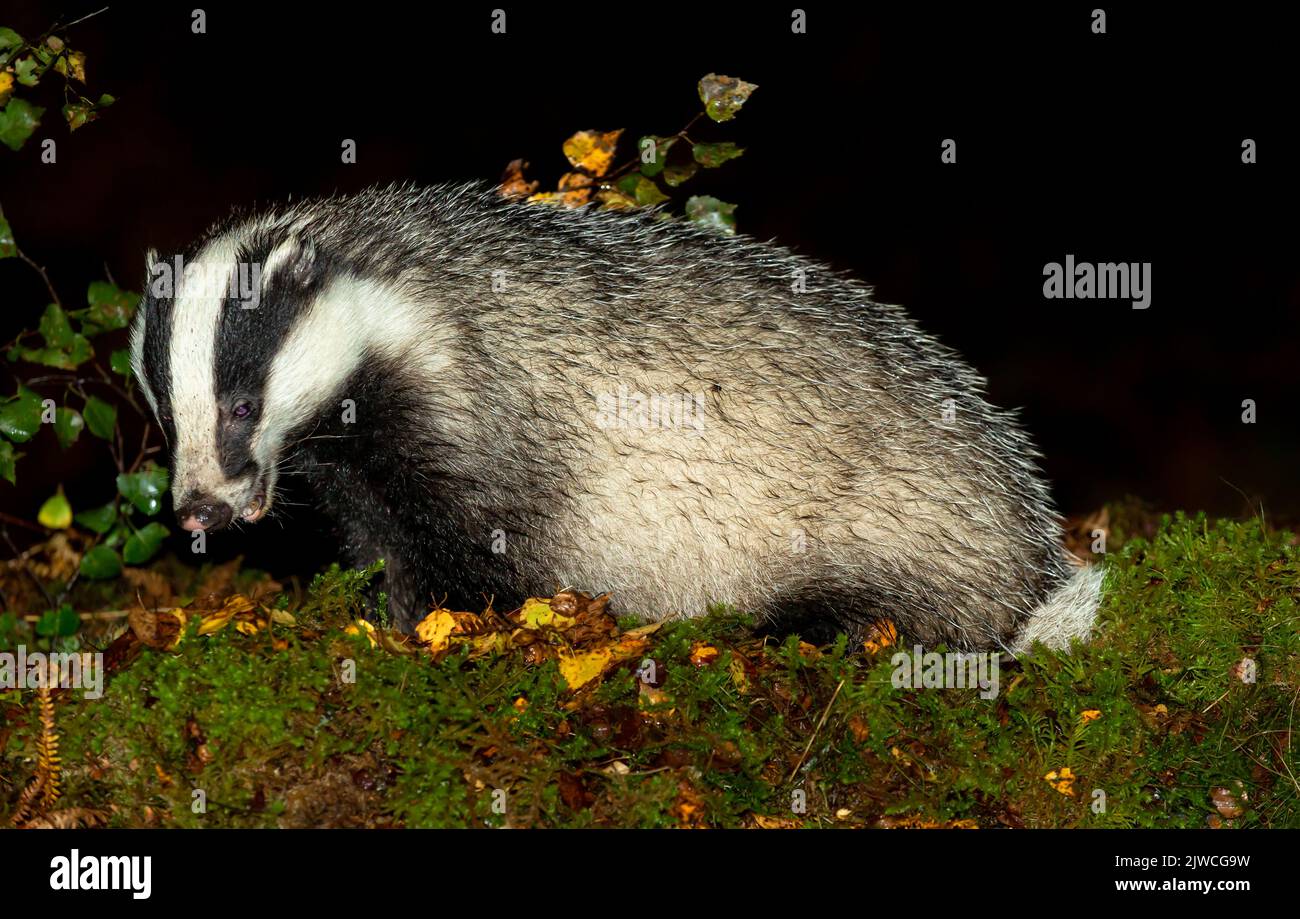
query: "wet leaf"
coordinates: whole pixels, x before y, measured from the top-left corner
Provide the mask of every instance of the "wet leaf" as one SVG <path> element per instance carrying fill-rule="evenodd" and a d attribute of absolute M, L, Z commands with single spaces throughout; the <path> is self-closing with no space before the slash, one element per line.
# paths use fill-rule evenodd
<path fill-rule="evenodd" d="M 90 284 L 87 293 L 88 308 L 78 313 L 84 322 L 83 330 L 89 337 L 103 332 L 124 328 L 129 324 L 135 306 L 139 301 L 139 295 L 131 292 L 125 291 L 106 281 L 95 281 Z"/>
<path fill-rule="evenodd" d="M 524 172 L 530 164 L 521 159 L 515 159 L 508 164 L 501 178 L 498 190 L 502 196 L 510 198 L 520 197 L 525 198 L 535 193 L 540 183 L 536 181 L 527 181 L 524 176 Z"/>
<path fill-rule="evenodd" d="M 113 438 L 116 425 L 116 407 L 94 396 L 89 396 L 83 410 L 84 419 L 88 428 L 93 435 L 102 439 L 109 440 Z"/>
<path fill-rule="evenodd" d="M 115 373 L 128 378 L 131 376 L 131 354 L 129 349 L 117 349 L 112 352 L 110 356 L 110 367 Z"/>
<path fill-rule="evenodd" d="M 695 144 L 692 149 L 692 154 L 695 161 L 706 168 L 715 168 L 730 160 L 742 156 L 745 151 L 729 141 L 724 143 Z"/>
<path fill-rule="evenodd" d="M 693 223 L 706 229 L 731 235 L 735 234 L 735 223 L 734 212 L 737 205 L 727 203 L 711 196 L 692 196 L 686 203 L 686 214 Z"/>
<path fill-rule="evenodd" d="M 698 88 L 699 97 L 704 104 L 706 115 L 716 122 L 725 122 L 735 117 L 757 86 L 732 77 L 716 74 L 708 74 L 699 81 Z"/>
<path fill-rule="evenodd" d="M 694 162 L 688 162 L 683 164 L 671 164 L 666 167 L 663 173 L 663 180 L 670 187 L 678 187 L 695 175 L 698 170 L 698 165 Z"/>
<path fill-rule="evenodd" d="M 20 150 L 39 125 L 40 119 L 45 110 L 38 106 L 34 106 L 23 99 L 14 97 L 10 99 L 3 110 L 0 110 L 0 141 L 14 151 Z"/>
<path fill-rule="evenodd" d="M 647 636 L 661 627 L 662 623 L 655 623 L 625 633 L 614 641 L 593 650 L 572 654 L 561 654 L 558 659 L 559 670 L 569 688 L 575 690 L 590 683 L 618 664 L 641 655 L 649 646 Z"/>
<path fill-rule="evenodd" d="M 49 347 L 63 349 L 70 345 L 74 335 L 74 331 L 64 310 L 58 304 L 50 303 L 46 308 L 39 322 L 39 331 Z"/>
<path fill-rule="evenodd" d="M 67 449 L 76 441 L 84 427 L 84 421 L 81 415 L 73 409 L 58 406 L 55 413 L 54 429 L 58 440 L 62 448 Z"/>
<path fill-rule="evenodd" d="M 426 643 L 432 653 L 437 653 L 447 648 L 451 637 L 456 628 L 456 620 L 449 610 L 441 609 L 436 609 L 423 619 L 416 627 L 416 635 L 421 641 Z"/>
<path fill-rule="evenodd" d="M 14 63 L 15 75 L 17 82 L 24 86 L 31 87 L 37 87 L 44 68 L 38 61 L 31 57 L 24 57 Z"/>
<path fill-rule="evenodd" d="M 20 385 L 18 394 L 0 406 L 0 433 L 17 443 L 23 443 L 31 439 L 40 429 L 42 409 L 40 397 L 33 391 Z"/>
<path fill-rule="evenodd" d="M 24 45 L 24 41 L 19 33 L 8 27 L 0 27 L 0 64 L 6 62 L 13 53 Z"/>
<path fill-rule="evenodd" d="M 652 178 L 658 176 L 664 169 L 667 164 L 666 158 L 671 148 L 676 141 L 677 137 L 659 137 L 651 135 L 639 139 L 638 148 L 642 156 L 640 171 L 643 175 Z M 652 157 L 648 162 L 645 158 L 645 152 L 653 151 Z"/>
<path fill-rule="evenodd" d="M 617 142 L 622 132 L 622 128 L 611 132 L 579 131 L 563 143 L 563 152 L 573 166 L 598 177 L 603 175 L 608 171 L 613 159 Z"/>
<path fill-rule="evenodd" d="M 77 513 L 74 518 L 77 523 L 100 535 L 107 533 L 113 526 L 117 519 L 118 509 L 114 503 L 110 503 L 101 507 Z"/>
<path fill-rule="evenodd" d="M 118 475 L 117 484 L 119 493 L 145 514 L 153 516 L 161 510 L 161 496 L 166 492 L 169 483 L 167 470 L 150 462 L 141 472 Z"/>
<path fill-rule="evenodd" d="M 553 608 L 550 601 L 537 598 L 529 598 L 525 602 L 519 614 L 519 622 L 524 628 L 535 629 L 546 627 L 562 629 L 569 627 L 575 622 L 575 618 L 558 614 Z"/>
<path fill-rule="evenodd" d="M 155 521 L 151 522 L 127 539 L 122 552 L 125 563 L 137 565 L 146 562 L 156 554 L 163 541 L 169 534 L 168 528 Z"/>

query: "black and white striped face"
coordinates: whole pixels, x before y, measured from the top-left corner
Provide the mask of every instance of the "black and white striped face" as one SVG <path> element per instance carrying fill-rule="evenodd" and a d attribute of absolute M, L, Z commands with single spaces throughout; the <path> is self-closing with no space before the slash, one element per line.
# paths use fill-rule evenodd
<path fill-rule="evenodd" d="M 268 514 L 275 500 L 277 475 L 295 438 L 308 432 L 325 404 L 361 359 L 358 342 L 349 338 L 346 320 L 334 305 L 349 282 L 335 276 L 311 242 L 290 231 L 255 227 L 214 237 L 185 258 L 162 261 L 152 251 L 149 256 L 147 289 L 132 330 L 132 363 L 135 376 L 164 431 L 172 451 L 172 492 L 178 520 L 186 530 L 218 529 L 237 519 L 253 523 Z"/>

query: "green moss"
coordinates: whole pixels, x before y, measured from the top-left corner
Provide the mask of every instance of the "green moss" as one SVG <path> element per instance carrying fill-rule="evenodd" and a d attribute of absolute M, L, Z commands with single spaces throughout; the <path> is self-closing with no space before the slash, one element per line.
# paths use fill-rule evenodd
<path fill-rule="evenodd" d="M 655 634 L 651 649 L 658 687 L 642 686 L 634 660 L 576 696 L 567 690 L 553 662 L 528 667 L 517 652 L 480 660 L 394 655 L 339 631 L 359 605 L 370 574 L 330 571 L 317 580 L 309 603 L 294 615 L 314 628 L 186 637 L 175 652 L 149 651 L 114 672 L 101 701 L 71 695 L 58 707 L 67 804 L 104 809 L 116 825 L 245 826 L 318 825 L 496 826 L 746 826 L 759 815 L 809 826 L 871 824 L 896 818 L 1033 826 L 1204 826 L 1215 810 L 1211 790 L 1222 785 L 1241 811 L 1233 826 L 1300 826 L 1290 715 L 1300 686 L 1300 578 L 1294 538 L 1250 522 L 1216 522 L 1180 515 L 1162 520 L 1152 536 L 1112 547 L 1098 638 L 1072 654 L 1045 652 L 1001 664 L 999 694 L 984 700 L 976 689 L 895 689 L 891 648 L 872 656 L 840 642 L 820 649 L 756 637 L 727 609 L 701 621 L 669 624 Z M 14 729 L 0 754 L 0 771 L 24 779 L 31 774 L 34 737 L 29 694 L 8 693 L 3 710 Z M 1066 795 L 1044 777 L 1068 768 L 1075 778 Z M 715 659 L 693 663 L 691 650 L 702 643 L 719 649 Z M 192 809 L 196 788 L 207 796 L 206 814 Z M 1105 810 L 1094 809 L 1094 790 L 1105 793 Z"/>

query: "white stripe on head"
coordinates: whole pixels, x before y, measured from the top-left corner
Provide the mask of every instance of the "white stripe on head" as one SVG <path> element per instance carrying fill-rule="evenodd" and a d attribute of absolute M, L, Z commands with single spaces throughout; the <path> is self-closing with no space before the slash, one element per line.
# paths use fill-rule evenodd
<path fill-rule="evenodd" d="M 265 385 L 262 413 L 253 443 L 253 454 L 260 468 L 273 471 L 289 435 L 325 411 L 342 410 L 342 406 L 323 406 L 372 352 L 379 357 L 418 360 L 426 371 L 435 374 L 441 369 L 436 356 L 448 354 L 446 347 L 438 347 L 439 330 L 434 328 L 429 307 L 411 302 L 390 286 L 347 275 L 332 281 L 300 318 L 274 358 Z"/>
<path fill-rule="evenodd" d="M 185 265 L 173 304 L 170 352 L 171 403 L 177 439 L 173 449 L 173 493 L 177 506 L 193 490 L 211 497 L 228 500 L 225 477 L 220 467 L 217 439 L 216 345 L 221 316 L 237 265 L 238 245 L 233 235 L 224 235 L 207 244 L 193 261 Z"/>

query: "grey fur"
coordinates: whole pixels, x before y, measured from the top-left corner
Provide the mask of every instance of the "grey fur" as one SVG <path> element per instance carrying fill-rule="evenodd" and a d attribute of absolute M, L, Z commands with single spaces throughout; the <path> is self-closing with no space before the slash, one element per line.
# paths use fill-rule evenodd
<path fill-rule="evenodd" d="M 985 381 L 955 353 L 918 328 L 900 307 L 875 302 L 870 287 L 772 244 L 717 235 L 659 217 L 504 202 L 489 188 L 384 188 L 295 204 L 225 222 L 208 239 L 234 239 L 247 251 L 310 249 L 314 298 L 348 277 L 372 284 L 367 309 L 400 311 L 418 303 L 421 332 L 395 327 L 381 349 L 370 343 L 360 368 L 320 393 L 314 417 L 273 459 L 303 469 L 318 501 L 339 517 L 342 542 L 353 563 L 387 556 L 390 593 L 399 624 L 410 628 L 467 568 L 499 568 L 484 581 L 519 596 L 565 586 L 612 593 L 617 609 L 651 619 L 702 614 L 711 601 L 772 617 L 796 607 L 838 625 L 889 616 L 910 639 L 968 649 L 1024 651 L 1035 639 L 1056 647 L 1089 635 L 1101 590 L 1100 571 L 1072 566 L 1030 441 L 1013 416 L 984 400 Z M 700 399 L 700 430 L 598 425 L 599 406 L 622 391 Z M 361 437 L 377 451 L 374 465 L 334 454 L 321 432 L 351 391 L 366 393 L 355 428 L 341 428 L 339 438 Z M 391 531 L 397 518 L 439 530 L 438 541 Z M 265 299 L 285 295 L 298 275 L 284 271 L 266 281 Z M 493 533 L 504 534 L 505 553 L 491 553 Z M 282 347 L 291 330 L 266 328 Z M 328 465 L 352 478 L 335 482 Z"/>

